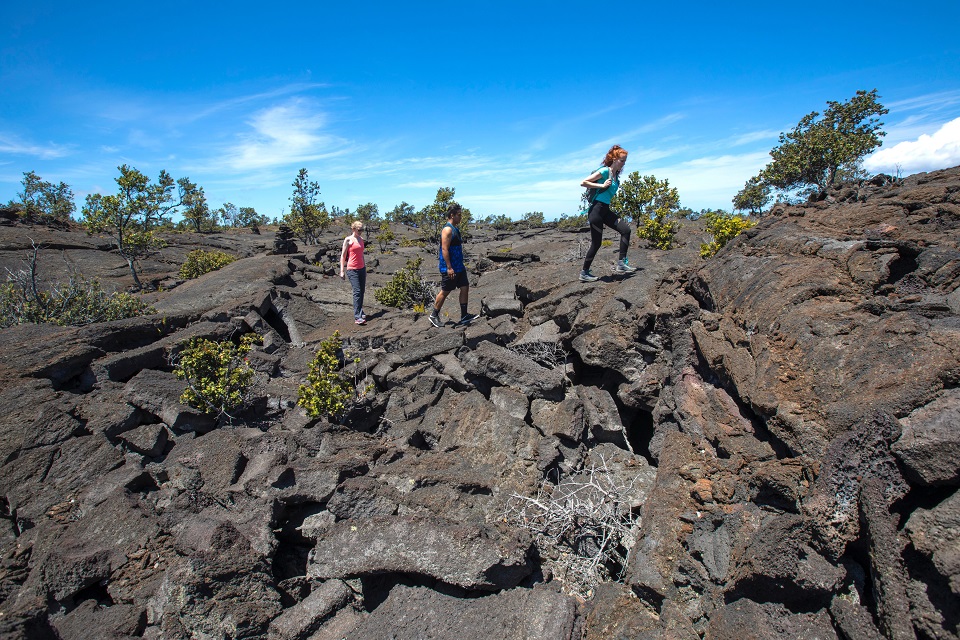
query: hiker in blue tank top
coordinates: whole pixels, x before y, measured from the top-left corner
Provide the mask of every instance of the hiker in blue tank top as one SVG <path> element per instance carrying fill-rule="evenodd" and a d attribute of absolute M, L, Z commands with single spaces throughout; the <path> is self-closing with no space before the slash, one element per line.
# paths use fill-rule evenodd
<path fill-rule="evenodd" d="M 442 229 L 440 245 L 438 252 L 438 265 L 441 276 L 441 289 L 436 298 L 433 310 L 429 317 L 430 322 L 437 328 L 443 325 L 439 314 L 447 296 L 455 289 L 459 289 L 459 300 L 461 312 L 461 317 L 456 325 L 467 325 L 480 316 L 467 313 L 467 308 L 469 296 L 469 284 L 463 259 L 463 249 L 461 236 L 458 226 L 462 219 L 462 209 L 458 203 L 451 203 L 447 209 L 447 222 Z"/>
<path fill-rule="evenodd" d="M 627 158 L 628 152 L 618 145 L 613 145 L 607 153 L 601 167 L 581 182 L 581 186 L 588 188 L 592 193 L 589 199 L 588 222 L 590 226 L 591 243 L 585 257 L 579 279 L 583 282 L 592 282 L 599 279 L 590 272 L 591 265 L 602 243 L 603 227 L 608 226 L 620 232 L 619 259 L 614 268 L 614 272 L 624 274 L 633 272 L 637 269 L 628 264 L 627 254 L 630 238 L 630 226 L 609 208 L 611 201 L 619 186 L 619 177 Z"/>

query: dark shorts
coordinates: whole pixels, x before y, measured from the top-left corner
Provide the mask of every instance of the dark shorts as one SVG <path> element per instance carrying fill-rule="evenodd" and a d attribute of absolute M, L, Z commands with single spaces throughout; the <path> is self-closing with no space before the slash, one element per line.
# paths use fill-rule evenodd
<path fill-rule="evenodd" d="M 444 291 L 449 292 L 459 288 L 468 287 L 469 283 L 467 275 L 465 271 L 461 272 L 456 272 L 452 274 L 441 274 L 441 289 Z"/>

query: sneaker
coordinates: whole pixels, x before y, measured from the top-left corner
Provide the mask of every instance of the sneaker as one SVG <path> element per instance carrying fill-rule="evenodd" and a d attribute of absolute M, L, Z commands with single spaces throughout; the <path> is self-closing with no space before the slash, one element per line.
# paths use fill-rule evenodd
<path fill-rule="evenodd" d="M 435 327 L 440 328 L 443 324 L 439 317 L 432 314 L 430 315 L 429 316 L 429 320 L 431 324 Z"/>
<path fill-rule="evenodd" d="M 468 314 L 462 317 L 456 324 L 459 325 L 468 325 L 473 321 L 479 318 L 481 316 L 478 314 Z"/>
<path fill-rule="evenodd" d="M 630 273 L 635 272 L 638 268 L 633 267 L 628 264 L 628 259 L 618 260 L 613 270 L 620 273 Z"/>
<path fill-rule="evenodd" d="M 365 319 L 361 317 L 362 318 L 358 318 L 355 320 L 355 324 L 360 325 L 364 325 L 366 324 L 366 320 Z"/>
<path fill-rule="evenodd" d="M 593 275 L 589 270 L 580 272 L 579 280 L 582 282 L 593 282 L 599 279 L 598 277 Z"/>

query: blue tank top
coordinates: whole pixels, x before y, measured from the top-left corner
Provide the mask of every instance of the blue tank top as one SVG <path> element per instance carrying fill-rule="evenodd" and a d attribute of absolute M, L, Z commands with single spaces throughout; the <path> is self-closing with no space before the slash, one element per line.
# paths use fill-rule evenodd
<path fill-rule="evenodd" d="M 444 225 L 444 229 L 449 226 L 452 230 L 452 235 L 449 249 L 452 271 L 455 273 L 465 272 L 465 268 L 463 260 L 462 242 L 459 228 L 448 222 Z M 442 240 L 438 252 L 438 264 L 440 273 L 444 274 L 448 273 L 448 267 L 445 262 L 442 249 Z"/>

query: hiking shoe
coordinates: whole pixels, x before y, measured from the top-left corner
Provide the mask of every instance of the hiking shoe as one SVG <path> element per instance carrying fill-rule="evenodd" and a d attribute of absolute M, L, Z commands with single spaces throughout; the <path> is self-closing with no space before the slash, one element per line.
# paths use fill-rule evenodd
<path fill-rule="evenodd" d="M 364 325 L 366 324 L 366 320 L 365 319 L 361 317 L 362 318 L 358 318 L 355 320 L 355 324 L 360 325 Z"/>
<path fill-rule="evenodd" d="M 637 271 L 637 268 L 633 267 L 628 264 L 628 259 L 618 260 L 613 270 L 618 273 L 631 273 Z"/>
<path fill-rule="evenodd" d="M 467 314 L 460 319 L 456 324 L 459 325 L 468 325 L 473 321 L 479 318 L 481 316 L 478 314 Z"/>
<path fill-rule="evenodd" d="M 435 327 L 440 328 L 443 324 L 439 317 L 432 314 L 430 315 L 429 316 L 429 320 L 431 324 Z"/>
<path fill-rule="evenodd" d="M 586 271 L 582 271 L 578 279 L 582 282 L 593 282 L 598 280 L 599 278 L 595 276 L 588 270 Z"/>

